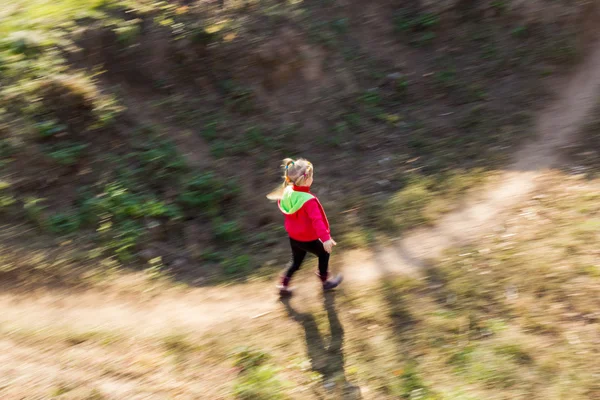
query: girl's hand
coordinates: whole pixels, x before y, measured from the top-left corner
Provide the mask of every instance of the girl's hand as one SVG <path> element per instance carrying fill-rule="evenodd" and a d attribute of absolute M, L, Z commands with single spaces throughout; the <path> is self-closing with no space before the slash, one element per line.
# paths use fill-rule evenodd
<path fill-rule="evenodd" d="M 338 244 L 332 239 L 330 239 L 323 243 L 324 248 L 326 252 L 331 253 L 334 246 Z"/>

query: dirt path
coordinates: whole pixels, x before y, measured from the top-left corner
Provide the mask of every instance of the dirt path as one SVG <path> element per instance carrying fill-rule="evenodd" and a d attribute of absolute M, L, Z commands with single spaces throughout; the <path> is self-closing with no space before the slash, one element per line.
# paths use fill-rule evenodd
<path fill-rule="evenodd" d="M 503 173 L 495 187 L 485 190 L 476 198 L 469 199 L 461 209 L 446 216 L 434 227 L 415 231 L 391 246 L 372 253 L 367 251 L 352 251 L 342 254 L 348 287 L 365 283 L 372 283 L 386 273 L 398 273 L 417 274 L 425 259 L 439 256 L 444 249 L 465 242 L 500 225 L 503 212 L 513 207 L 535 190 L 537 178 L 558 160 L 560 148 L 569 143 L 581 122 L 594 105 L 600 80 L 600 45 L 596 47 L 572 77 L 556 88 L 562 95 L 539 115 L 537 122 L 537 137 L 515 154 L 514 163 Z M 249 323 L 260 323 L 261 318 L 252 318 L 261 315 L 276 314 L 279 309 L 271 284 L 262 282 L 222 288 L 203 288 L 161 294 L 151 299 L 108 297 L 105 293 L 91 292 L 82 294 L 44 293 L 38 296 L 27 295 L 21 298 L 12 294 L 0 294 L 0 326 L 33 329 L 53 327 L 68 327 L 74 331 L 105 330 L 130 330 L 139 335 L 167 334 L 174 331 L 202 333 L 231 329 L 232 320 L 245 320 Z M 300 299 L 312 301 L 318 292 L 317 284 L 308 271 L 302 271 L 308 279 L 298 279 Z"/>

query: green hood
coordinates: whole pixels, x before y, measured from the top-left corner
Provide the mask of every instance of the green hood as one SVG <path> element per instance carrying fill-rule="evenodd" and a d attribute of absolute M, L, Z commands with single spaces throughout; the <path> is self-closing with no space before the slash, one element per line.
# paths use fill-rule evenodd
<path fill-rule="evenodd" d="M 294 191 L 292 187 L 288 186 L 284 191 L 283 195 L 279 203 L 279 207 L 284 214 L 293 214 L 297 212 L 306 202 L 314 198 L 312 194 L 304 192 Z"/>

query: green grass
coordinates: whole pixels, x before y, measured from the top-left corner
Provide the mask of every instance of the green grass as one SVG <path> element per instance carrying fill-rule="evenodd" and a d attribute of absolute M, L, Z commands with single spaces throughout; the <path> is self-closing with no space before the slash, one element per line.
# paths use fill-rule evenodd
<path fill-rule="evenodd" d="M 240 369 L 240 373 L 233 387 L 233 394 L 236 399 L 245 400 L 282 400 L 288 398 L 283 392 L 284 385 L 278 376 L 278 371 L 276 367 L 268 364 L 270 357 L 267 353 L 247 348 L 239 350 L 235 355 L 235 360 L 234 365 Z"/>
<path fill-rule="evenodd" d="M 47 153 L 49 157 L 53 160 L 58 164 L 64 166 L 70 166 L 76 164 L 81 156 L 83 151 L 89 146 L 85 144 L 65 143 L 60 143 L 62 144 L 51 147 Z"/>
<path fill-rule="evenodd" d="M 277 370 L 269 366 L 261 366 L 250 370 L 242 374 L 234 386 L 233 393 L 236 399 L 243 400 L 281 400 L 289 398 L 282 393 L 283 385 L 277 376 Z"/>
<path fill-rule="evenodd" d="M 28 30 L 47 31 L 52 31 L 58 26 L 64 24 L 68 24 L 77 19 L 93 17 L 99 18 L 104 14 L 98 10 L 110 2 L 106 0 L 58 0 L 54 1 L 46 0 L 17 0 L 12 2 L 9 6 L 2 11 L 2 18 L 0 18 L 0 36 L 6 37 L 15 32 Z"/>
<path fill-rule="evenodd" d="M 458 201 L 465 193 L 481 184 L 486 175 L 483 171 L 474 170 L 467 172 L 456 172 L 439 175 L 436 179 L 420 176 L 416 176 L 401 190 L 390 197 L 386 205 L 380 212 L 379 223 L 386 229 L 394 231 L 400 231 L 416 227 L 421 225 L 432 224 L 444 214 L 453 210 L 457 205 Z"/>

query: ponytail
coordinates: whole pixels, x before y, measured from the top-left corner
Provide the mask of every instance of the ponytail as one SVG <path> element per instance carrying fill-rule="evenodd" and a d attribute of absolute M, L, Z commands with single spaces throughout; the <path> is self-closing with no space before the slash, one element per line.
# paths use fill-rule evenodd
<path fill-rule="evenodd" d="M 308 176 L 312 176 L 313 168 L 311 163 L 303 159 L 295 160 L 291 158 L 285 158 L 282 163 L 282 167 L 284 172 L 283 180 L 283 184 L 268 194 L 267 197 L 270 200 L 280 200 L 282 197 L 286 187 L 291 184 L 296 184 L 300 181 L 304 181 Z"/>

